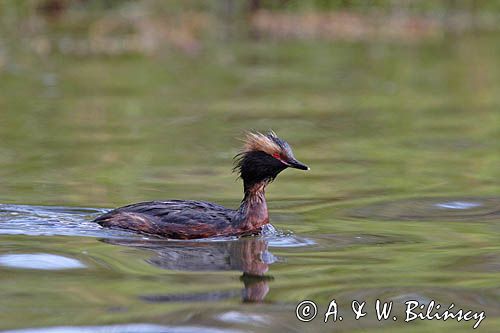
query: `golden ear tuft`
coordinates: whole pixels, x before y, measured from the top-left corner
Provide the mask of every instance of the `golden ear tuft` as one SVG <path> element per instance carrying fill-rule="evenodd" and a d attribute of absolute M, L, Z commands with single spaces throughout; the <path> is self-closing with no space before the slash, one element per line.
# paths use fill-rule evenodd
<path fill-rule="evenodd" d="M 278 144 L 271 139 L 270 136 L 276 137 L 276 134 L 270 130 L 269 136 L 258 132 L 247 132 L 245 137 L 244 142 L 243 152 L 245 153 L 253 151 L 262 151 L 270 155 L 272 155 L 276 153 L 280 153 L 281 149 Z"/>

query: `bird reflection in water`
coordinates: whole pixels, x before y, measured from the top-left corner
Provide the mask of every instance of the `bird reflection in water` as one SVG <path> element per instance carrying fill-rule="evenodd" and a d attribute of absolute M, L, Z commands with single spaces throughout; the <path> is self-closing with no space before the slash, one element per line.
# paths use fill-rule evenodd
<path fill-rule="evenodd" d="M 264 239 L 256 237 L 247 237 L 232 241 L 211 241 L 207 242 L 193 241 L 180 241 L 117 239 L 107 239 L 102 241 L 111 244 L 146 249 L 155 252 L 154 256 L 145 260 L 152 265 L 164 269 L 182 271 L 239 271 L 243 272 L 240 278 L 244 286 L 241 295 L 243 302 L 262 302 L 269 291 L 269 282 L 273 280 L 272 276 L 265 275 L 270 265 L 277 260 L 268 250 L 268 242 Z M 154 302 L 197 301 L 214 301 L 236 296 L 240 292 L 218 292 L 186 294 L 150 295 L 140 296 L 144 301 Z"/>

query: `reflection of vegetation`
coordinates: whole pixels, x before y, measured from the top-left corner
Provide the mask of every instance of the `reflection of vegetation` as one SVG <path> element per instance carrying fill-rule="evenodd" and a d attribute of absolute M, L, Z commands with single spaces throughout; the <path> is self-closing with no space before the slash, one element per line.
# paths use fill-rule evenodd
<path fill-rule="evenodd" d="M 368 197 L 377 195 L 397 195 L 461 194 L 466 187 L 469 195 L 497 193 L 499 139 L 497 108 L 499 104 L 500 74 L 497 62 L 500 45 L 495 34 L 451 40 L 443 44 L 428 43 L 411 46 L 388 43 L 346 43 L 326 44 L 318 42 L 240 43 L 205 50 L 195 58 L 187 58 L 175 52 L 165 58 L 119 57 L 111 59 L 98 57 L 82 58 L 56 56 L 45 59 L 14 58 L 2 76 L 0 102 L 2 106 L 0 172 L 2 184 L 0 198 L 3 202 L 112 206 L 140 200 L 175 197 L 217 200 L 239 200 L 240 188 L 230 171 L 232 157 L 240 143 L 236 139 L 244 128 L 273 129 L 297 147 L 297 155 L 312 165 L 312 172 L 305 174 L 288 171 L 279 176 L 290 180 L 272 184 L 269 190 L 271 206 L 274 197 Z"/>
<path fill-rule="evenodd" d="M 298 156 L 313 167 L 306 175 L 287 170 L 269 189 L 271 218 L 277 227 L 317 240 L 317 247 L 271 250 L 287 262 L 272 264 L 269 274 L 275 277 L 265 303 L 249 309 L 239 298 L 206 304 L 187 302 L 152 304 L 140 300 L 140 294 L 172 294 L 180 290 L 194 294 L 241 289 L 241 283 L 233 272 L 200 273 L 167 271 L 147 264 L 150 252 L 105 244 L 88 238 L 1 236 L 2 252 L 44 252 L 74 256 L 92 267 L 86 272 L 34 272 L 1 269 L 0 329 L 26 326 L 125 322 L 206 323 L 225 311 L 249 311 L 271 317 L 274 331 L 295 325 L 293 306 L 304 297 L 326 302 L 333 296 L 346 308 L 352 298 L 400 297 L 417 294 L 479 309 L 487 303 L 487 317 L 481 331 L 498 331 L 498 222 L 493 218 L 482 223 L 433 220 L 419 221 L 380 221 L 368 213 L 361 218 L 346 217 L 348 212 L 375 202 L 427 197 L 497 197 L 499 192 L 500 108 L 500 41 L 497 29 L 489 30 L 488 17 L 495 17 L 499 1 L 474 2 L 480 28 L 409 41 L 397 39 L 315 39 L 260 36 L 231 38 L 246 35 L 246 21 L 212 19 L 224 14 L 216 1 L 106 1 L 74 1 L 59 18 L 47 19 L 35 12 L 40 1 L 0 1 L 0 202 L 113 207 L 135 201 L 164 198 L 186 198 L 225 201 L 236 207 L 241 194 L 230 166 L 242 129 L 274 129 L 293 145 Z M 65 52 L 75 46 L 85 48 L 95 37 L 110 36 L 119 43 L 136 33 L 134 23 L 115 15 L 149 11 L 161 18 L 146 25 L 152 32 L 158 24 L 179 29 L 175 39 L 195 41 L 197 47 L 184 49 L 165 37 L 158 47 L 146 52 Z M 372 15 L 374 10 L 396 15 L 390 4 L 419 3 L 404 15 L 445 18 L 444 3 L 471 3 L 454 1 L 377 1 L 377 7 L 364 8 L 367 1 L 285 1 L 286 8 L 263 8 L 286 16 L 306 13 L 316 3 L 338 12 L 339 6 L 355 15 Z M 470 326 L 433 322 L 407 327 L 416 332 L 447 330 L 470 332 Z M 380 243 L 349 242 L 349 246 L 338 247 L 338 235 L 355 238 L 359 235 L 373 235 Z M 107 44 L 94 44 L 105 51 Z"/>
<path fill-rule="evenodd" d="M 8 1 L 0 3 L 0 14 L 4 22 L 2 29 L 7 39 L 22 40 L 23 47 L 40 56 L 58 53 L 82 56 L 135 54 L 156 55 L 173 50 L 179 50 L 190 55 L 199 54 L 204 47 L 214 42 L 251 37 L 282 39 L 371 40 L 380 39 L 384 40 L 413 41 L 433 39 L 440 39 L 450 33 L 460 33 L 473 31 L 498 30 L 497 22 L 499 17 L 500 2 L 454 1 L 364 1 L 235 1 L 231 0 L 205 1 L 124 1 L 64 0 L 36 0 L 32 1 Z"/>

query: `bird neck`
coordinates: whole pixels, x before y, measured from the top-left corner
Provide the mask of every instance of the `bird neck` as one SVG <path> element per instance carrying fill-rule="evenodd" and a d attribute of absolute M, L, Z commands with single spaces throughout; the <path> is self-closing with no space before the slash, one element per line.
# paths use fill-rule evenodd
<path fill-rule="evenodd" d="M 265 196 L 265 189 L 270 181 L 266 179 L 249 185 L 244 183 L 245 195 L 238 210 L 237 227 L 246 230 L 253 230 L 261 227 L 269 222 L 268 211 Z"/>

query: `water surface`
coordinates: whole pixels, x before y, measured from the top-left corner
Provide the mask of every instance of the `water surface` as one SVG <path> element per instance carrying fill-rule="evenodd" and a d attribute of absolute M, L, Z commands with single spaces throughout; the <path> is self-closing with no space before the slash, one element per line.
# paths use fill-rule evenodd
<path fill-rule="evenodd" d="M 0 323 L 0 329 L 27 332 L 107 332 L 112 331 L 187 332 L 199 329 L 215 332 L 289 332 L 346 331 L 471 332 L 473 322 L 439 321 L 376 321 L 373 311 L 357 322 L 349 311 L 352 299 L 372 304 L 378 299 L 394 302 L 400 317 L 403 303 L 410 299 L 487 312 L 479 332 L 497 332 L 500 325 L 500 156 L 500 76 L 498 35 L 448 36 L 439 42 L 404 44 L 381 42 L 354 43 L 288 42 L 235 43 L 204 51 L 194 59 L 173 52 L 159 58 L 131 57 L 8 57 L 0 72 Z M 170 241 L 114 230 L 104 230 L 90 220 L 110 208 L 134 202 L 170 198 L 208 200 L 236 208 L 241 198 L 241 184 L 231 172 L 232 157 L 241 143 L 235 138 L 246 128 L 273 129 L 291 143 L 297 157 L 312 167 L 310 173 L 287 169 L 267 190 L 273 228 L 260 237 L 195 241 Z M 324 324 L 320 317 L 307 324 L 295 319 L 295 306 L 304 299 L 314 300 L 322 311 L 335 298 L 345 318 L 342 322 Z"/>

